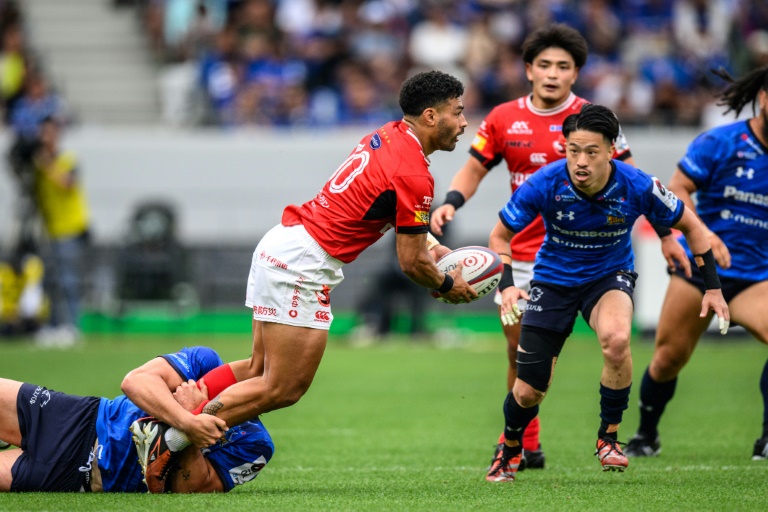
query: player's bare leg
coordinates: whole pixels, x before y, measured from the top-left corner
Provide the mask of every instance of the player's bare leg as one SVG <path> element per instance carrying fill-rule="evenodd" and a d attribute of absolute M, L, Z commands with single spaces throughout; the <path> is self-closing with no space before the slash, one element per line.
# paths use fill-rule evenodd
<path fill-rule="evenodd" d="M 667 403 L 672 399 L 676 386 L 677 376 L 690 358 L 701 336 L 705 331 L 711 320 L 711 315 L 703 319 L 699 317 L 703 295 L 697 288 L 680 277 L 673 275 L 670 280 L 662 307 L 656 334 L 655 347 L 651 362 L 643 375 L 640 388 L 640 422 L 637 433 L 629 440 L 625 453 L 632 457 L 645 457 L 658 455 L 662 449 L 658 433 L 658 425 Z"/>
<path fill-rule="evenodd" d="M 263 323 L 262 329 L 264 352 L 264 373 L 262 377 L 255 377 L 238 383 L 226 389 L 203 410 L 208 409 L 217 416 L 225 420 L 228 425 L 235 425 L 269 411 L 289 406 L 297 402 L 304 394 L 311 384 L 321 360 L 327 343 L 328 331 L 273 323 Z"/>
<path fill-rule="evenodd" d="M 21 437 L 17 409 L 17 399 L 22 383 L 14 380 L 0 378 L 0 440 L 13 445 L 19 446 L 21 442 Z"/>
<path fill-rule="evenodd" d="M 765 313 L 768 307 L 768 280 L 751 286 L 734 297 L 729 304 L 732 320 L 745 328 L 759 341 L 768 344 L 768 317 Z M 752 460 L 768 460 L 768 362 L 766 362 L 760 381 L 760 386 L 763 403 L 763 420 L 761 436 L 754 443 Z"/>
<path fill-rule="evenodd" d="M 596 333 L 601 346 L 604 362 L 600 385 L 601 424 L 597 434 L 596 453 L 604 471 L 613 470 L 623 471 L 628 465 L 628 460 L 620 448 L 618 440 L 618 430 L 624 411 L 628 405 L 632 374 L 632 360 L 630 347 L 631 327 L 633 311 L 632 299 L 625 292 L 618 290 L 610 290 L 602 296 L 592 311 L 590 318 L 590 326 Z"/>

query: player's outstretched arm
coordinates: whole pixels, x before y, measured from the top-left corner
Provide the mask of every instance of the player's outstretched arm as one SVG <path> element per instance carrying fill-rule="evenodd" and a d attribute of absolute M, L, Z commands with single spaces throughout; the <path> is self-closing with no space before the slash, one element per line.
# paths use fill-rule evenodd
<path fill-rule="evenodd" d="M 446 274 L 439 270 L 427 249 L 426 240 L 427 234 L 398 234 L 396 236 L 396 246 L 399 264 L 404 273 L 417 284 L 426 288 L 436 290 L 449 302 L 455 304 L 469 302 L 478 296 L 472 287 L 463 279 L 460 266 Z"/>
<path fill-rule="evenodd" d="M 443 235 L 443 227 L 449 222 L 453 220 L 456 210 L 473 196 L 483 178 L 488 174 L 488 170 L 475 157 L 470 157 L 465 164 L 456 174 L 453 178 L 449 187 L 449 191 L 444 202 L 431 214 L 430 229 L 439 236 Z"/>
<path fill-rule="evenodd" d="M 694 255 L 698 268 L 702 275 L 706 290 L 702 302 L 700 317 L 705 318 L 711 310 L 719 317 L 719 327 L 721 334 L 726 334 L 730 323 L 729 308 L 722 294 L 720 281 L 716 269 L 715 259 L 706 233 L 705 228 L 698 218 L 690 209 L 686 207 L 680 220 L 674 227 L 682 231 Z"/>
<path fill-rule="evenodd" d="M 696 184 L 678 168 L 673 174 L 668 187 L 679 199 L 683 201 L 687 208 L 691 210 L 698 217 L 697 211 L 692 196 L 697 190 Z M 714 256 L 718 265 L 722 268 L 726 269 L 730 267 L 731 263 L 731 258 L 729 250 L 722 240 L 713 232 L 709 230 L 703 222 L 702 223 L 713 251 Z"/>

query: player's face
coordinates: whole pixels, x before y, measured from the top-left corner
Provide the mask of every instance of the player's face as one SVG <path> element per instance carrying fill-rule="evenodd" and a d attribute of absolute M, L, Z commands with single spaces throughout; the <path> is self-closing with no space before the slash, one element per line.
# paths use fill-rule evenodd
<path fill-rule="evenodd" d="M 461 98 L 452 98 L 447 104 L 442 106 L 438 111 L 437 134 L 437 149 L 445 151 L 453 151 L 458 141 L 458 137 L 463 133 L 465 128 L 468 124 L 463 112 L 464 108 L 463 103 Z"/>
<path fill-rule="evenodd" d="M 566 155 L 569 175 L 574 186 L 588 195 L 592 195 L 600 191 L 606 184 L 610 176 L 611 168 L 610 162 L 613 154 L 613 145 L 604 139 L 602 134 L 584 130 L 578 130 L 570 133 L 566 141 Z"/>
<path fill-rule="evenodd" d="M 546 48 L 535 57 L 532 63 L 526 65 L 526 73 L 528 80 L 532 83 L 533 105 L 538 108 L 546 109 L 556 107 L 567 99 L 578 76 L 578 70 L 570 53 L 560 48 Z"/>

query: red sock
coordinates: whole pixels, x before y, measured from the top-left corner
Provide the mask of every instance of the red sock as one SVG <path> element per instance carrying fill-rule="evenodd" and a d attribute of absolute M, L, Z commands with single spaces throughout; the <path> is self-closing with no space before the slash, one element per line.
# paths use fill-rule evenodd
<path fill-rule="evenodd" d="M 529 451 L 538 450 L 540 445 L 539 435 L 540 431 L 540 423 L 539 418 L 537 415 L 528 425 L 525 430 L 523 437 L 523 449 Z"/>
<path fill-rule="evenodd" d="M 208 395 L 210 399 L 212 399 L 220 394 L 223 390 L 238 382 L 229 364 L 224 364 L 210 371 L 202 377 L 208 389 Z M 200 387 L 198 379 L 198 388 Z"/>

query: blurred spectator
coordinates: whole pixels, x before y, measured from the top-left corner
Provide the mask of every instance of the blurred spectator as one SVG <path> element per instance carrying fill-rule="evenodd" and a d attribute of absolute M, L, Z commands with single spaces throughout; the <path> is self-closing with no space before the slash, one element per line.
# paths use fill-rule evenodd
<path fill-rule="evenodd" d="M 10 255 L 5 261 L 0 261 L 0 337 L 24 336 L 34 334 L 47 319 L 49 303 L 43 289 L 44 265 L 31 238 L 22 236 Z"/>
<path fill-rule="evenodd" d="M 0 54 L 0 92 L 4 114 L 4 119 L 7 124 L 10 120 L 10 115 L 23 92 L 24 82 L 29 65 L 29 59 L 26 52 L 22 29 L 18 23 L 13 23 L 1 28 L 2 34 L 2 54 Z"/>
<path fill-rule="evenodd" d="M 202 92 L 213 109 L 212 122 L 228 126 L 244 124 L 273 125 L 298 124 L 330 125 L 379 119 L 381 114 L 396 106 L 399 81 L 417 69 L 436 68 L 461 77 L 472 97 L 466 108 L 467 116 L 481 118 L 503 98 L 518 96 L 529 87 L 517 54 L 527 33 L 552 22 L 563 22 L 583 32 L 590 46 L 590 58 L 582 72 L 576 92 L 592 100 L 598 95 L 622 114 L 622 124 L 695 124 L 701 120 L 701 111 L 722 84 L 709 73 L 710 67 L 722 65 L 737 72 L 754 66 L 761 54 L 761 32 L 768 31 L 768 3 L 743 0 L 536 0 L 226 0 L 226 22 L 221 26 L 200 7 L 202 0 L 188 0 L 184 12 L 191 12 L 196 5 L 198 17 L 188 24 L 179 24 L 194 42 L 190 44 L 203 70 Z M 146 5 L 161 12 L 156 16 L 163 20 L 177 0 L 140 0 Z M 214 50 L 204 51 L 215 27 L 219 27 Z M 232 48 L 222 60 L 221 34 Z M 367 102 L 374 111 L 369 116 L 356 110 Z M 361 84 L 362 91 L 350 91 L 350 83 Z M 286 101 L 280 97 L 283 90 L 292 93 Z"/>
<path fill-rule="evenodd" d="M 63 345 L 72 344 L 79 336 L 81 284 L 84 259 L 89 240 L 90 215 L 79 168 L 74 154 L 60 149 L 60 124 L 54 117 L 48 117 L 40 123 L 40 145 L 34 155 L 36 200 L 49 242 L 49 261 L 47 274 L 51 300 L 51 327 L 40 331 L 40 338 L 43 343 L 51 342 Z"/>

